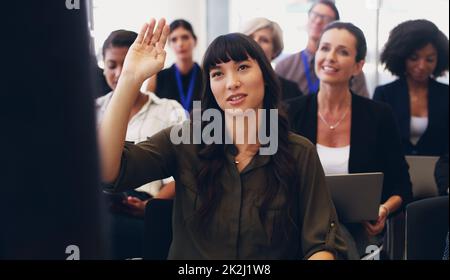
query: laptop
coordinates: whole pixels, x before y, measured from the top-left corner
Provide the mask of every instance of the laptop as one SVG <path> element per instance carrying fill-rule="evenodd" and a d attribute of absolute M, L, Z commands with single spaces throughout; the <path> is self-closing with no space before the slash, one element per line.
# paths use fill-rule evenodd
<path fill-rule="evenodd" d="M 409 166 L 409 171 L 412 187 L 413 195 L 415 199 L 419 198 L 432 197 L 438 195 L 438 190 L 434 176 L 435 165 L 439 158 L 434 156 L 404 156 Z"/>
<path fill-rule="evenodd" d="M 335 207 L 340 221 L 350 223 L 366 221 L 372 221 L 377 220 L 383 185 L 384 174 L 380 172 L 375 172 L 373 173 L 362 173 L 348 174 L 326 175 L 326 183 L 330 190 Z"/>

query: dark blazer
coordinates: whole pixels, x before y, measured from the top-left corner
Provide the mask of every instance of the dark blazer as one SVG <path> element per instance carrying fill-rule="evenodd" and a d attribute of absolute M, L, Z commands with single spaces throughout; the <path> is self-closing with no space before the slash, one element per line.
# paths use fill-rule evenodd
<path fill-rule="evenodd" d="M 399 127 L 403 145 L 404 153 L 408 155 L 428 155 L 439 156 L 448 153 L 449 131 L 449 86 L 438 82 L 433 79 L 429 79 L 428 110 L 429 120 L 427 129 L 419 140 L 416 146 L 410 142 L 410 122 L 411 118 L 410 111 L 410 103 L 407 83 L 405 79 L 399 79 L 393 82 L 376 88 L 373 99 L 387 103 L 392 107 L 397 122 Z"/>
<path fill-rule="evenodd" d="M 382 203 L 386 201 L 391 195 L 398 195 L 402 197 L 404 206 L 412 199 L 412 192 L 407 163 L 402 153 L 400 138 L 392 112 L 386 105 L 352 94 L 352 111 L 350 145 L 349 168 L 349 173 L 384 172 L 384 182 L 382 196 Z M 318 108 L 317 95 L 308 95 L 303 97 L 292 100 L 289 105 L 288 112 L 292 130 L 297 133 L 307 138 L 316 145 L 317 139 L 317 112 Z"/>

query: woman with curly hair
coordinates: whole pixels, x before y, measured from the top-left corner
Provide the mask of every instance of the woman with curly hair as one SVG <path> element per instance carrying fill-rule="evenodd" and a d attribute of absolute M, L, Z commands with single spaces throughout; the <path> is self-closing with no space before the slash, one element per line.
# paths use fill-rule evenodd
<path fill-rule="evenodd" d="M 390 83 L 376 88 L 374 95 L 374 100 L 385 102 L 391 106 L 395 114 L 401 133 L 404 151 L 405 155 L 429 155 L 438 156 L 448 153 L 449 129 L 449 86 L 435 81 L 437 77 L 442 76 L 449 68 L 449 40 L 432 22 L 425 20 L 410 20 L 400 24 L 393 29 L 381 55 L 381 61 L 389 71 L 400 79 Z"/>

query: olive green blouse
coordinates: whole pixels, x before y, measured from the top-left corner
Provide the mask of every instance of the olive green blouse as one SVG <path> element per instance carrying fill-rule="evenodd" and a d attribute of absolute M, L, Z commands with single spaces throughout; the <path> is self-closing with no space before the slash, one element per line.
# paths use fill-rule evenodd
<path fill-rule="evenodd" d="M 173 144 L 170 139 L 170 127 L 156 134 L 146 141 L 136 144 L 126 143 L 123 152 L 119 177 L 114 183 L 106 186 L 110 191 L 121 191 L 138 187 L 148 182 L 173 176 L 176 182 L 176 197 L 174 203 L 172 224 L 173 230 L 173 237 L 168 259 L 305 259 L 317 252 L 325 250 L 331 252 L 338 258 L 347 258 L 346 246 L 337 219 L 337 215 L 325 182 L 324 173 L 314 146 L 307 139 L 292 133 L 289 137 L 290 143 L 289 149 L 296 160 L 296 169 L 300 178 L 297 188 L 296 210 L 292 218 L 296 224 L 287 236 L 280 225 L 283 195 L 278 194 L 269 207 L 264 222 L 261 222 L 258 210 L 261 202 L 260 191 L 269 181 L 271 156 L 257 154 L 240 173 L 234 163 L 234 157 L 237 151 L 234 145 L 225 145 L 226 163 L 218 178 L 223 188 L 222 196 L 206 232 L 210 234 L 203 234 L 199 230 L 196 212 L 200 206 L 196 188 L 196 180 L 201 160 L 198 155 L 200 145 L 190 144 Z"/>

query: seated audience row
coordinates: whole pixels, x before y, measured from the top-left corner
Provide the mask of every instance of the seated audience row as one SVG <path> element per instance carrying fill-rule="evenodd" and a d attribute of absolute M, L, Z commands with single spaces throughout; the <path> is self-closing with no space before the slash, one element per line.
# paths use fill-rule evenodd
<path fill-rule="evenodd" d="M 176 20 L 168 27 L 161 21 L 152 35 L 154 21 L 143 28 L 137 38 L 135 33 L 126 45 L 114 45 L 107 41 L 104 48 L 105 66 L 117 65 L 117 70 L 105 68 L 105 77 L 110 72 L 111 88 L 119 90 L 99 99 L 100 142 L 105 180 L 114 183 L 107 189 L 114 191 L 135 188 L 149 181 L 175 176 L 177 192 L 172 181 L 168 197 L 178 197 L 175 205 L 174 242 L 170 257 L 222 258 L 256 256 L 266 258 L 361 258 L 370 245 L 383 245 L 386 221 L 390 215 L 402 211 L 412 197 L 411 184 L 404 154 L 435 155 L 448 155 L 448 87 L 433 80 L 448 69 L 448 39 L 429 21 L 421 20 L 402 23 L 392 31 L 381 58 L 387 69 L 401 79 L 376 89 L 374 99 L 388 104 L 383 104 L 360 96 L 368 96 L 362 69 L 367 49 L 363 32 L 353 24 L 331 21 L 340 17 L 334 3 L 319 0 L 309 11 L 309 40 L 307 49 L 278 63 L 276 77 L 270 63 L 283 49 L 282 31 L 276 23 L 264 18 L 249 21 L 242 31 L 256 42 L 250 41 L 240 34 L 231 34 L 218 37 L 208 48 L 201 68 L 193 61 L 192 51 L 196 43 L 196 37 L 191 25 L 183 20 Z M 205 144 L 197 145 L 174 145 L 169 138 L 171 127 L 185 119 L 180 112 L 192 110 L 192 102 L 199 99 L 203 82 L 202 111 L 213 108 L 219 110 L 224 118 L 235 120 L 225 109 L 249 109 L 255 111 L 279 108 L 279 151 L 265 159 L 259 154 L 261 143 L 238 143 L 234 130 L 223 129 L 231 134 L 234 145 Z M 323 184 L 323 169 L 325 174 L 384 172 L 384 180 L 378 220 L 356 224 L 340 224 L 327 190 L 321 195 L 317 193 Z M 133 119 L 149 104 L 155 103 L 164 109 L 155 115 L 165 126 L 155 126 L 156 120 L 133 126 Z M 290 199 L 306 188 L 312 202 L 325 201 L 329 207 L 322 212 L 324 220 L 310 214 L 316 205 Z M 167 36 L 178 60 L 171 68 L 158 72 L 165 57 L 163 47 Z M 291 131 L 305 137 L 315 145 L 314 156 L 303 157 L 311 153 L 308 141 L 286 134 L 287 124 L 278 100 L 283 100 L 287 106 Z M 147 196 L 143 199 L 130 197 L 122 203 L 129 212 L 142 214 Z M 308 238 L 314 231 L 325 232 L 330 225 L 333 229 L 325 246 L 315 249 L 320 240 Z M 259 256 L 253 248 L 264 244 L 263 234 L 250 226 L 256 222 L 261 223 L 272 244 L 262 248 Z M 236 238 L 243 243 L 236 253 L 226 246 L 236 229 L 239 233 Z M 268 174 L 265 183 L 249 178 L 238 184 L 246 172 L 255 176 L 261 171 Z M 151 78 L 147 93 L 133 91 L 144 78 Z M 279 239 L 279 230 L 284 231 L 288 240 L 298 245 L 289 248 Z M 255 216 L 247 201 L 250 197 L 261 203 Z M 119 79 L 122 67 L 140 79 Z M 239 203 L 231 202 L 239 198 L 233 189 L 249 184 L 241 192 L 245 199 Z M 234 177 L 227 160 L 231 155 L 240 178 Z M 127 141 L 142 142 L 139 146 L 127 143 L 121 156 L 122 138 L 125 132 Z M 223 253 L 204 249 L 212 242 L 219 244 Z M 319 176 L 313 183 L 300 177 L 313 175 Z M 282 78 L 288 72 L 297 74 L 292 81 Z M 296 228 L 302 229 L 299 241 L 292 236 Z M 307 87 L 305 97 L 293 82 Z M 137 130 L 142 137 L 136 140 L 127 138 Z M 257 182 L 265 187 L 262 193 L 252 188 Z M 182 103 L 157 98 L 152 90 L 162 97 L 174 99 Z M 310 230 L 303 229 L 308 221 L 316 224 Z M 298 213 L 291 207 L 309 207 Z M 235 213 L 235 209 L 249 209 L 247 213 Z M 261 236 L 260 243 L 258 238 L 250 242 L 250 236 Z M 260 127 L 255 123 L 247 123 L 247 134 L 249 126 Z M 312 165 L 307 173 L 303 164 Z M 109 138 L 116 138 L 112 143 L 106 143 Z M 269 212 L 274 206 L 279 213 Z M 164 116 L 176 117 L 173 122 Z M 204 122 L 203 129 L 212 122 Z M 405 43 L 409 48 L 398 48 Z M 153 131 L 144 131 L 148 125 Z M 308 244 L 309 250 L 299 244 Z M 189 215 L 192 222 L 185 223 Z M 181 238 L 189 232 L 189 238 Z M 202 235 L 203 230 L 211 236 Z M 245 220 L 249 225 L 240 225 Z"/>

